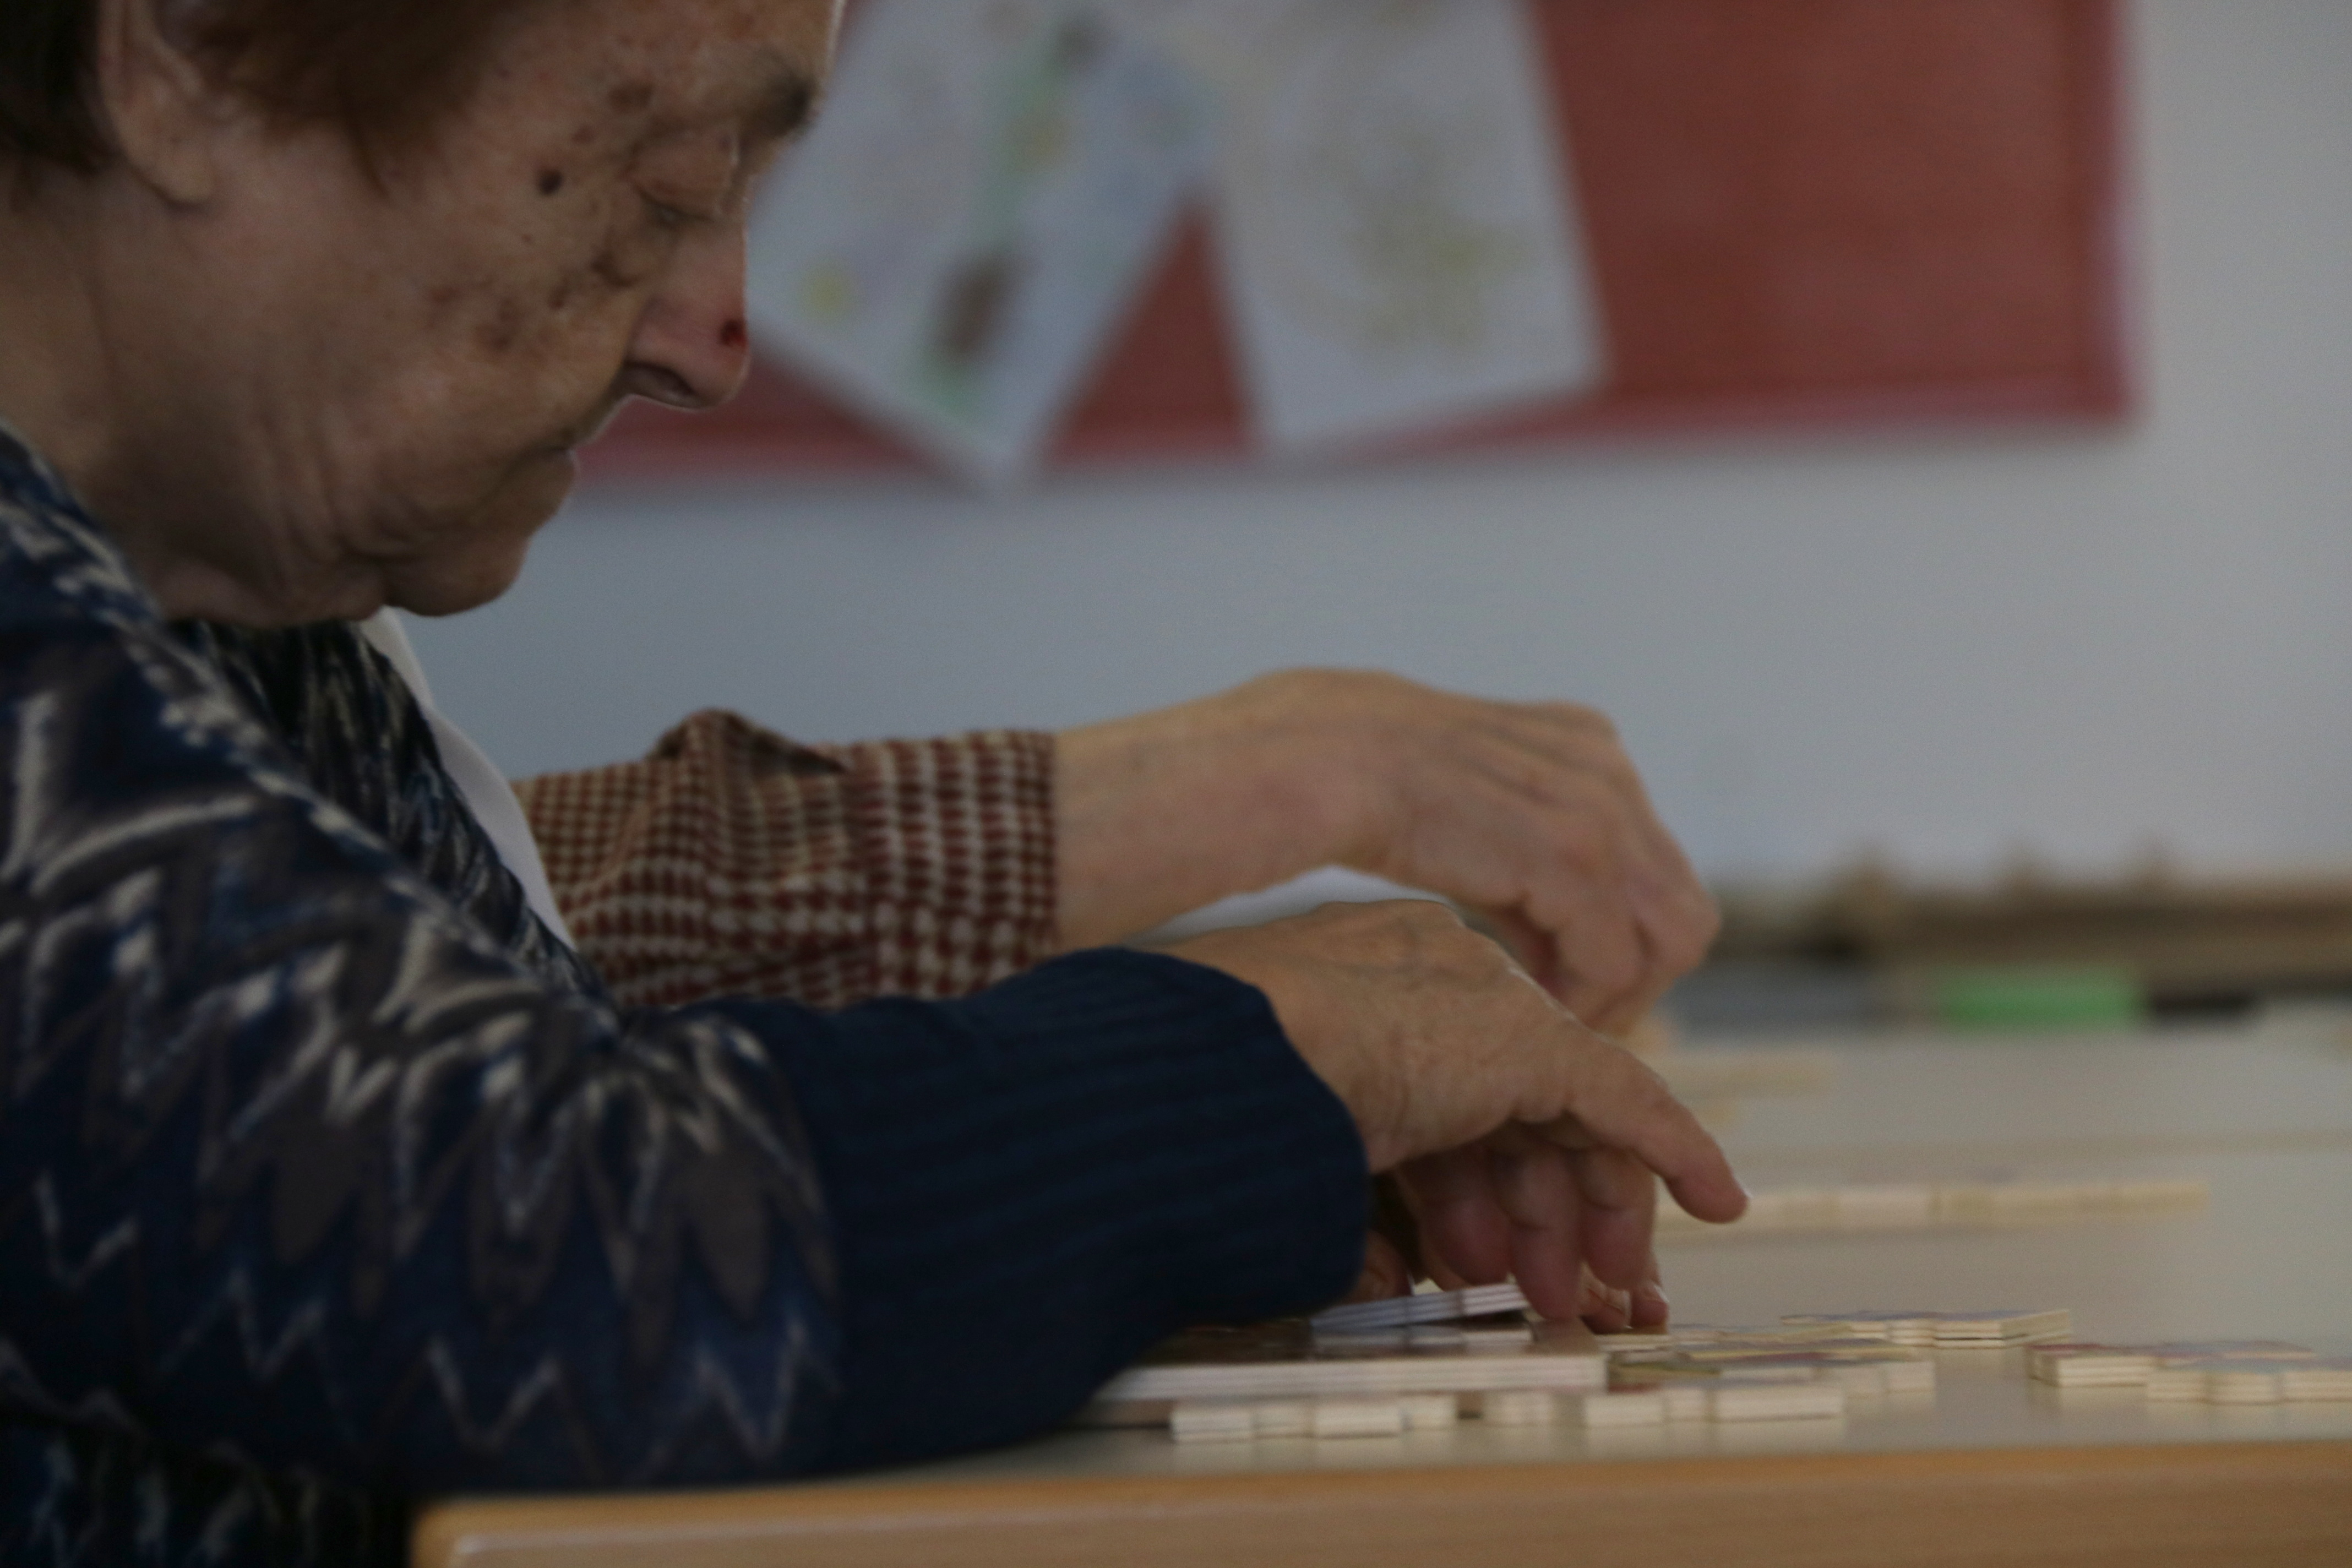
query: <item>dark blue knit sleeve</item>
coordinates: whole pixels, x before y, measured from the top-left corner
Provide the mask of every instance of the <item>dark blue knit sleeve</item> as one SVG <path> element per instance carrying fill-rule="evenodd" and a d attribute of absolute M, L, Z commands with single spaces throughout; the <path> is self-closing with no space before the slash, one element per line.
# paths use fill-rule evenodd
<path fill-rule="evenodd" d="M 798 1096 L 837 1224 L 844 1381 L 825 1462 L 864 1464 L 1010 1440 L 1066 1413 L 1150 1342 L 1183 1323 L 1250 1321 L 1329 1301 L 1352 1284 L 1361 1262 L 1366 1187 L 1362 1152 L 1349 1114 L 1288 1046 L 1262 994 L 1218 973 L 1161 955 L 1107 950 L 1062 959 L 959 1005 L 874 1002 L 842 1016 L 852 1052 L 830 1052 L 806 1036 L 782 1043 L 777 1058 Z"/>
<path fill-rule="evenodd" d="M 0 1413 L 402 1494 L 759 1479 L 918 1457 L 1037 1431 L 1156 1337 L 1186 1321 L 1307 1308 L 1345 1289 L 1361 1247 L 1363 1155 L 1343 1110 L 1286 1045 L 1262 997 L 1226 977 L 1160 956 L 1111 952 L 1075 956 L 961 1004 L 875 1004 L 836 1016 L 755 1001 L 632 1016 L 520 964 L 382 844 L 278 764 L 247 715 L 163 629 L 96 623 L 0 602 Z"/>

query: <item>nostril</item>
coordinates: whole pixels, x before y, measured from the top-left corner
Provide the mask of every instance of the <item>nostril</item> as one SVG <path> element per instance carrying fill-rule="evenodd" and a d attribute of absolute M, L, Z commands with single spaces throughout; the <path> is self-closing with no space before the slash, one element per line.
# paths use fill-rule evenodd
<path fill-rule="evenodd" d="M 667 367 L 640 362 L 630 366 L 625 380 L 629 393 L 663 405 L 684 409 L 698 409 L 707 405 L 709 400 L 684 376 Z"/>

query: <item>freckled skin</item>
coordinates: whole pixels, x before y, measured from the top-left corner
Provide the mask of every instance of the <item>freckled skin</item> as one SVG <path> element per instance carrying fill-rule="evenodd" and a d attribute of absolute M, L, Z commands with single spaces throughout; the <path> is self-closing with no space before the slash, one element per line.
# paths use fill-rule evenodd
<path fill-rule="evenodd" d="M 521 334 L 526 316 L 526 309 L 520 300 L 509 297 L 498 300 L 489 319 L 477 328 L 476 340 L 485 353 L 494 355 L 503 354 L 512 350 Z"/>
<path fill-rule="evenodd" d="M 520 569 L 530 537 L 569 493 L 577 447 L 630 395 L 695 407 L 725 399 L 741 381 L 748 345 L 740 326 L 743 221 L 750 188 L 780 143 L 780 85 L 820 79 L 830 57 L 835 0 L 581 0 L 528 10 L 434 143 L 370 176 L 334 129 L 223 136 L 226 194 L 215 210 L 167 215 L 169 269 L 142 254 L 121 267 L 121 289 L 142 289 L 139 341 L 107 357 L 153 379 L 123 403 L 145 422 L 109 435 L 107 450 L 145 454 L 146 470 L 121 465 L 92 483 L 168 612 L 264 625 L 367 615 L 387 601 L 430 615 L 462 610 L 501 594 Z"/>
<path fill-rule="evenodd" d="M 635 287 L 635 280 L 617 250 L 607 250 L 595 257 L 589 266 L 589 275 L 613 291 L 625 291 Z"/>

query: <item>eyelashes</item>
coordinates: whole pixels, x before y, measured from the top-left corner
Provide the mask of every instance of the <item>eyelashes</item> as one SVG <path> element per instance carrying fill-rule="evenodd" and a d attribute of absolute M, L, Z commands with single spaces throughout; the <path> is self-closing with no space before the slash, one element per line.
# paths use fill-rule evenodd
<path fill-rule="evenodd" d="M 639 154 L 636 184 L 656 225 L 670 229 L 726 221 L 740 205 L 744 172 L 741 144 L 734 135 L 679 137 L 658 143 Z"/>

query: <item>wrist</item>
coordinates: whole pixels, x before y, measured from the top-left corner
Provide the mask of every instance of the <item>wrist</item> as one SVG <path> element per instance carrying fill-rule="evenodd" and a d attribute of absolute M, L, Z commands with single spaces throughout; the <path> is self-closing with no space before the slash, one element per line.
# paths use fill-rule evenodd
<path fill-rule="evenodd" d="M 1264 678 L 1222 694 L 1160 711 L 1063 731 L 1055 739 L 1055 778 L 1057 913 L 1066 946 L 1116 941 L 1219 899 L 1276 884 L 1322 865 L 1342 861 L 1364 838 L 1360 758 L 1345 708 L 1311 674 Z"/>
<path fill-rule="evenodd" d="M 1268 743 L 1261 763 L 1269 792 L 1277 795 L 1284 845 L 1294 858 L 1284 878 L 1331 864 L 1383 875 L 1405 825 L 1399 764 L 1413 752 L 1409 729 L 1416 687 L 1398 677 L 1372 670 L 1299 669 L 1268 675 L 1242 689 L 1255 709 L 1256 729 Z"/>

